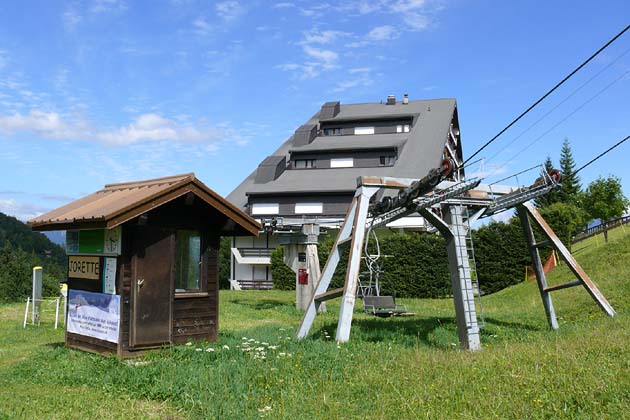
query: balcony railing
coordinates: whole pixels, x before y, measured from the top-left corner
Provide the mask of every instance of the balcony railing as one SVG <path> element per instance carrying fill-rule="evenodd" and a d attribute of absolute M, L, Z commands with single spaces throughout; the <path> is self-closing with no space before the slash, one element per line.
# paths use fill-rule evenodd
<path fill-rule="evenodd" d="M 242 257 L 246 258 L 249 257 L 270 257 L 272 252 L 273 252 L 273 249 L 265 248 L 238 248 L 238 250 Z"/>

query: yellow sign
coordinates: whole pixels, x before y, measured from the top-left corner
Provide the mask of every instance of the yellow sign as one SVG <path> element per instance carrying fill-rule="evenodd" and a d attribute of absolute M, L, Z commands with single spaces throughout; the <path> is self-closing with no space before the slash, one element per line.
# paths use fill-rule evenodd
<path fill-rule="evenodd" d="M 100 271 L 101 273 L 100 264 L 101 258 L 93 256 L 69 256 L 68 269 L 68 277 L 71 278 L 94 279 L 96 280 L 100 279 Z"/>

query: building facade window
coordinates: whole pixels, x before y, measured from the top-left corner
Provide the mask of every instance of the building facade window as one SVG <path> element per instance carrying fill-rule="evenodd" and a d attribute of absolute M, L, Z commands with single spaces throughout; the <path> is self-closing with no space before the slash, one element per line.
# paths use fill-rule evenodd
<path fill-rule="evenodd" d="M 408 133 L 410 130 L 410 126 L 409 124 L 405 124 L 403 125 L 397 125 L 396 128 L 396 132 L 399 133 Z"/>
<path fill-rule="evenodd" d="M 319 214 L 323 213 L 323 203 L 295 203 L 295 214 Z"/>
<path fill-rule="evenodd" d="M 324 128 L 323 131 L 322 130 L 324 136 L 338 136 L 343 134 L 343 132 L 342 128 Z"/>
<path fill-rule="evenodd" d="M 383 155 L 385 156 L 380 156 L 380 160 L 379 165 L 382 166 L 393 166 L 396 160 L 396 157 L 392 155 Z"/>
<path fill-rule="evenodd" d="M 275 215 L 279 214 L 279 203 L 254 203 L 251 208 L 251 215 Z"/>
<path fill-rule="evenodd" d="M 373 127 L 355 127 L 354 130 L 354 134 L 357 135 L 367 135 L 374 134 L 375 130 L 375 128 Z"/>
<path fill-rule="evenodd" d="M 354 165 L 354 160 L 351 156 L 350 158 L 331 158 L 330 163 L 330 167 L 333 168 L 344 168 L 353 167 Z"/>
<path fill-rule="evenodd" d="M 294 162 L 294 168 L 297 169 L 305 169 L 316 168 L 316 159 L 296 159 Z"/>
<path fill-rule="evenodd" d="M 176 293 L 189 292 L 198 292 L 202 291 L 200 279 L 201 259 L 201 238 L 199 232 L 190 230 L 178 230 L 176 236 L 176 248 L 177 252 L 175 264 L 175 289 Z"/>

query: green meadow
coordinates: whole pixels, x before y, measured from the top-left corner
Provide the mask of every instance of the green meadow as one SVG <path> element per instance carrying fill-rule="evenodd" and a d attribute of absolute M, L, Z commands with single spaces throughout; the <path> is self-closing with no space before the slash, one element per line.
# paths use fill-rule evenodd
<path fill-rule="evenodd" d="M 339 345 L 333 340 L 339 307 L 335 301 L 329 302 L 327 313 L 317 317 L 310 339 L 296 342 L 294 335 L 302 315 L 293 308 L 294 292 L 220 292 L 220 339 L 213 343 L 195 343 L 154 351 L 139 359 L 122 361 L 68 349 L 63 346 L 63 330 L 53 330 L 52 319 L 45 319 L 41 326 L 22 328 L 24 304 L 0 305 L 0 419 L 381 419 L 624 419 L 630 411 L 630 227 L 612 230 L 608 245 L 598 236 L 573 246 L 576 257 L 617 311 L 615 318 L 605 316 L 581 287 L 556 291 L 553 298 L 560 325 L 558 332 L 549 331 L 535 281 L 528 281 L 483 298 L 485 327 L 482 331 L 483 351 L 472 353 L 459 350 L 451 299 L 414 299 L 402 300 L 416 316 L 381 319 L 363 315 L 361 302 L 357 303 L 350 342 Z M 561 265 L 548 275 L 551 285 L 573 280 L 567 268 Z"/>

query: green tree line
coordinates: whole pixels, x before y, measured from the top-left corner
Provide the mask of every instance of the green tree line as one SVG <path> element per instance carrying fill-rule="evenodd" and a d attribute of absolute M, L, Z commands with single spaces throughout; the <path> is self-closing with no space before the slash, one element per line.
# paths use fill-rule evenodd
<path fill-rule="evenodd" d="M 43 283 L 43 296 L 56 295 L 59 291 L 59 281 L 65 278 L 65 250 L 60 246 L 51 242 L 45 235 L 33 231 L 25 224 L 13 217 L 0 213 L 0 302 L 10 302 L 24 299 L 31 294 L 32 284 L 32 268 L 36 266 L 42 266 L 44 270 Z"/>

